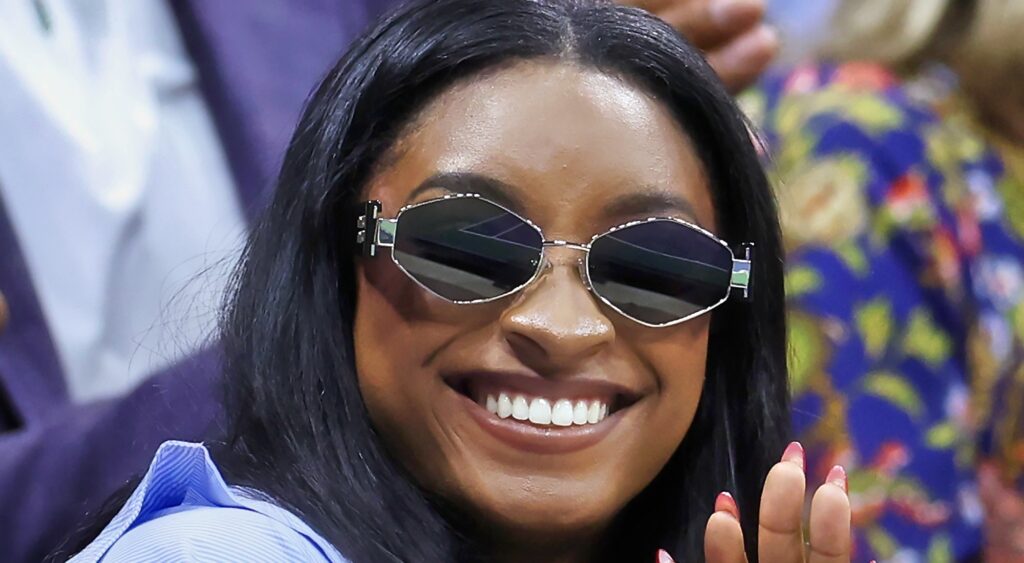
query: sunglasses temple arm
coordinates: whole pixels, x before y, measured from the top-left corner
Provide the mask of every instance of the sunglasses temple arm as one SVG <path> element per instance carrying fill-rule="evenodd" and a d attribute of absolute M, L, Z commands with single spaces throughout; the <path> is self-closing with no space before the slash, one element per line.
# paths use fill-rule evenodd
<path fill-rule="evenodd" d="M 378 248 L 393 246 L 397 220 L 378 218 L 382 208 L 381 201 L 371 200 L 362 204 L 356 220 L 356 242 L 363 257 L 372 257 L 376 256 Z"/>
<path fill-rule="evenodd" d="M 738 294 L 743 301 L 751 301 L 750 287 L 751 281 L 751 267 L 753 256 L 753 251 L 754 243 L 744 243 L 740 246 L 743 250 L 743 259 L 734 258 L 730 287 L 742 291 Z"/>

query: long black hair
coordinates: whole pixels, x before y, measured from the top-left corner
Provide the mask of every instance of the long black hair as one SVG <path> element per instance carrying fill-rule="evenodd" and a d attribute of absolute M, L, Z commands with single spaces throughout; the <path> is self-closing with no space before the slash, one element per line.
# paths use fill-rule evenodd
<path fill-rule="evenodd" d="M 688 561 L 701 561 L 703 530 L 718 491 L 730 490 L 739 502 L 750 560 L 755 561 L 758 507 L 764 476 L 780 454 L 788 429 L 781 247 L 774 201 L 741 113 L 700 54 L 665 23 L 644 12 L 607 3 L 581 0 L 420 0 L 396 9 L 358 40 L 325 77 L 306 108 L 289 147 L 271 204 L 255 227 L 238 270 L 222 327 L 231 435 L 219 457 L 230 481 L 253 487 L 296 512 L 355 562 L 469 560 L 476 551 L 460 526 L 390 458 L 372 426 L 357 383 L 353 348 L 355 229 L 352 211 L 369 176 L 419 110 L 443 90 L 480 72 L 523 60 L 546 59 L 595 68 L 636 85 L 666 105 L 693 139 L 710 178 L 720 234 L 727 241 L 755 241 L 752 302 L 730 302 L 713 313 L 705 386 L 694 422 L 679 449 L 653 483 L 617 518 L 607 552 L 613 560 L 650 560 L 659 546 Z"/>

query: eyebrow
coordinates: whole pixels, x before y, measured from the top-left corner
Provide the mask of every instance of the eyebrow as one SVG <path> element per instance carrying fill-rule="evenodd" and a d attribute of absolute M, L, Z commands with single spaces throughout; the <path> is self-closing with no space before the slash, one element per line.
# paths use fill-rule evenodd
<path fill-rule="evenodd" d="M 441 172 L 433 175 L 417 186 L 410 194 L 406 200 L 406 204 L 412 202 L 416 197 L 424 192 L 434 189 L 441 189 L 453 193 L 468 193 L 477 194 L 497 203 L 518 214 L 522 215 L 522 205 L 514 194 L 514 190 L 509 184 L 493 178 L 476 173 L 466 172 Z"/>
<path fill-rule="evenodd" d="M 653 187 L 644 187 L 636 191 L 625 194 L 615 199 L 604 208 L 604 215 L 610 219 L 641 216 L 648 217 L 657 215 L 676 214 L 683 215 L 686 220 L 698 226 L 702 226 L 699 221 L 694 207 L 688 200 L 681 196 Z"/>
<path fill-rule="evenodd" d="M 520 215 L 524 215 L 522 203 L 515 195 L 515 190 L 511 185 L 491 177 L 471 172 L 441 172 L 433 175 L 425 180 L 412 191 L 406 201 L 406 206 L 422 193 L 434 189 L 442 189 L 451 193 L 474 193 L 491 200 Z M 625 217 L 631 217 L 676 214 L 698 226 L 702 226 L 697 217 L 694 206 L 684 197 L 653 187 L 643 187 L 618 197 L 604 207 L 603 214 L 607 219 L 616 220 Z"/>

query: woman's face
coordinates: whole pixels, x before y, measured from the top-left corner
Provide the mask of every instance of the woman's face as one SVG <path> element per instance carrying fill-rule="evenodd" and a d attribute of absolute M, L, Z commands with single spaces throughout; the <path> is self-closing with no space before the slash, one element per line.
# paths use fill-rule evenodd
<path fill-rule="evenodd" d="M 655 477 L 681 442 L 693 419 L 704 380 L 709 324 L 708 315 L 668 328 L 646 328 L 606 307 L 583 285 L 577 264 L 583 254 L 570 248 L 547 248 L 550 265 L 536 282 L 512 296 L 487 304 L 454 305 L 426 292 L 384 257 L 359 261 L 355 339 L 359 384 L 374 424 L 391 452 L 424 488 L 442 497 L 501 538 L 531 542 L 560 541 L 571 535 L 596 534 Z M 455 192 L 478 192 L 510 204 L 541 228 L 546 238 L 580 242 L 629 220 L 654 216 L 675 216 L 716 231 L 707 177 L 691 142 L 665 106 L 631 85 L 608 75 L 564 63 L 523 63 L 467 82 L 444 93 L 423 111 L 367 187 L 365 197 L 382 201 L 384 217 L 393 217 L 402 206 Z M 485 408 L 486 395 L 527 406 L 540 398 L 555 406 L 560 399 L 590 410 L 606 404 L 611 412 L 600 422 L 564 427 L 500 417 Z M 455 173 L 460 180 L 430 180 Z"/>

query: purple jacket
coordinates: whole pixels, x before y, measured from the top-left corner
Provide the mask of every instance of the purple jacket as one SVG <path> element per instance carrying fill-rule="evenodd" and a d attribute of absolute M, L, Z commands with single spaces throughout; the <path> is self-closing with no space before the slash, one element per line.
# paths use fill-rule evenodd
<path fill-rule="evenodd" d="M 70 404 L 54 348 L 13 229 L 0 202 L 0 290 L 9 305 L 9 321 L 0 330 L 0 507 L 0 560 L 13 562 L 41 560 L 114 491 L 145 470 L 158 445 L 166 439 L 200 440 L 216 435 L 220 410 L 218 350 L 207 349 L 154 376 L 124 398 L 77 406 Z M 322 75 L 358 32 L 395 0 L 265 0 L 239 3 L 232 0 L 171 0 L 172 5 L 201 80 L 238 187 L 239 199 L 251 219 L 262 207 L 304 100 Z"/>

